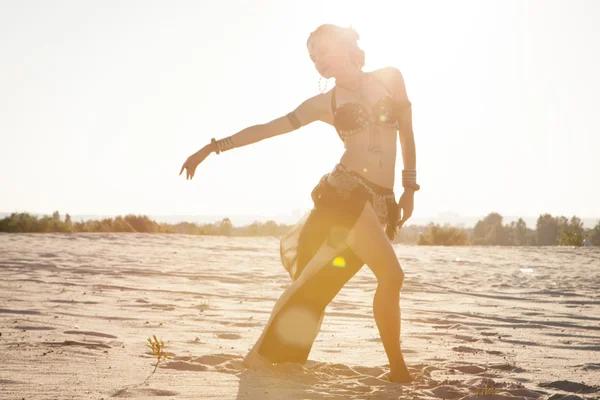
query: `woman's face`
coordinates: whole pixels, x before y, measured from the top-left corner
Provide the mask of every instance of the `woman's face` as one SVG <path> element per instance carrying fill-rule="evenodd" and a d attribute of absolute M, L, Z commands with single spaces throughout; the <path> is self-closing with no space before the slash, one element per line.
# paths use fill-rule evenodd
<path fill-rule="evenodd" d="M 327 79 L 338 76 L 344 73 L 345 69 L 345 64 L 347 60 L 348 54 L 346 47 L 338 41 L 324 35 L 310 40 L 307 46 L 311 59 L 320 75 Z"/>

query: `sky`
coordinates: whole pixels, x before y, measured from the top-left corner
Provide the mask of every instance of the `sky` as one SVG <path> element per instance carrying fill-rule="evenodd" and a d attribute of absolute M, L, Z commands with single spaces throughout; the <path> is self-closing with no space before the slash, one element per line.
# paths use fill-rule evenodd
<path fill-rule="evenodd" d="M 153 215 L 288 215 L 311 209 L 311 188 L 339 161 L 344 149 L 334 129 L 319 121 L 282 136 L 210 157 L 200 165 L 192 182 L 177 174 L 184 160 L 214 138 L 227 137 L 246 127 L 276 119 L 318 93 L 318 75 L 308 56 L 305 39 L 323 22 L 353 27 L 360 35 L 359 45 L 366 53 L 366 71 L 392 65 L 402 71 L 412 105 L 420 190 L 415 196 L 415 218 L 450 212 L 470 216 L 498 212 L 504 215 L 535 216 L 545 212 L 558 215 L 600 218 L 600 100 L 600 2 L 593 0 L 544 0 L 282 1 L 278 0 L 228 1 L 156 1 L 148 0 L 62 1 L 0 0 L 0 212 L 18 212 L 117 215 L 131 213 Z M 403 166 L 400 153 L 395 174 L 399 177 Z M 395 187 L 398 196 L 403 192 L 399 180 Z"/>

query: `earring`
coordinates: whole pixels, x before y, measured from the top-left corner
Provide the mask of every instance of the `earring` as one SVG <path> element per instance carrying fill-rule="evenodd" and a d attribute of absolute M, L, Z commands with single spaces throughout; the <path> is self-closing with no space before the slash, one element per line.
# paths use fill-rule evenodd
<path fill-rule="evenodd" d="M 329 80 L 325 79 L 321 76 L 319 79 L 318 83 L 319 91 L 323 94 L 327 91 L 328 81 Z M 324 80 L 324 84 L 322 83 Z"/>

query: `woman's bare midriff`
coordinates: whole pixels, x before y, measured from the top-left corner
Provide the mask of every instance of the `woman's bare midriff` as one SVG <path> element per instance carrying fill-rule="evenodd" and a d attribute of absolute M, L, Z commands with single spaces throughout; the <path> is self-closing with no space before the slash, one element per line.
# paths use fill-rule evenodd
<path fill-rule="evenodd" d="M 361 132 L 352 137 L 347 139 L 345 144 L 346 150 L 342 156 L 340 161 L 346 168 L 359 174 L 369 181 L 383 187 L 393 189 L 395 178 L 395 170 L 397 143 L 397 133 L 391 128 L 380 128 L 379 138 L 382 151 L 381 153 L 373 153 L 368 150 L 369 146 L 369 131 Z"/>

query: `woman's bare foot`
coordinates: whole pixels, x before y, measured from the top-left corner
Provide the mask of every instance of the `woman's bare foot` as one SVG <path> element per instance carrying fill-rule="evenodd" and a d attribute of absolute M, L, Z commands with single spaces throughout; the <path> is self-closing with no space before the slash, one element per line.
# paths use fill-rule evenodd
<path fill-rule="evenodd" d="M 406 370 L 398 371 L 388 372 L 379 376 L 379 378 L 385 380 L 396 383 L 409 383 L 413 381 L 413 379 L 408 370 L 409 369 L 404 369 Z"/>
<path fill-rule="evenodd" d="M 246 356 L 243 361 L 243 363 L 246 368 L 253 369 L 267 368 L 273 365 L 269 360 L 259 354 L 255 350 L 251 350 Z"/>

